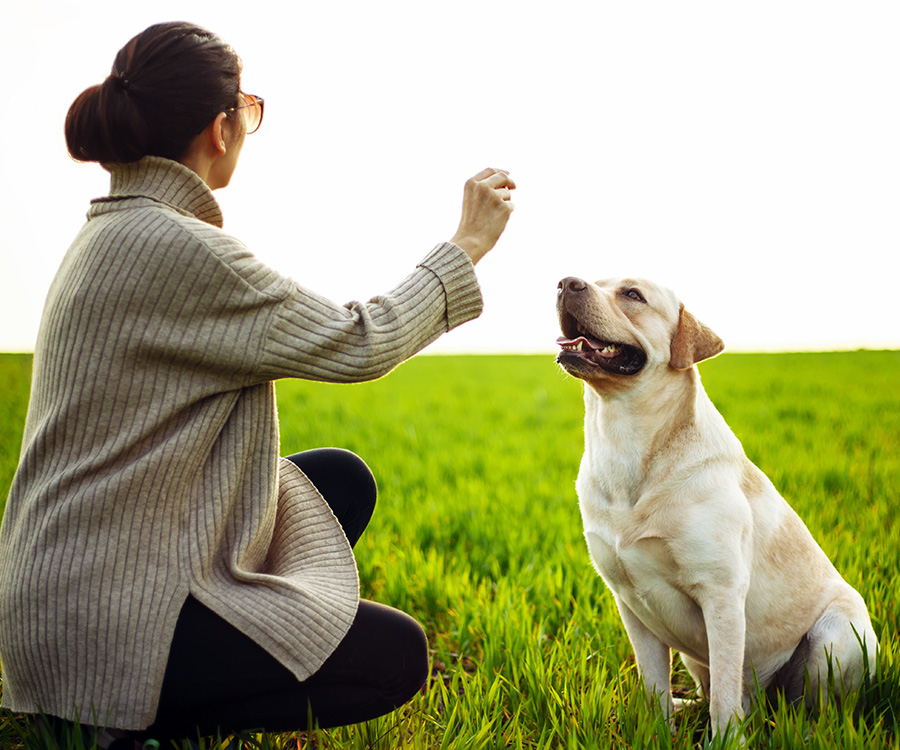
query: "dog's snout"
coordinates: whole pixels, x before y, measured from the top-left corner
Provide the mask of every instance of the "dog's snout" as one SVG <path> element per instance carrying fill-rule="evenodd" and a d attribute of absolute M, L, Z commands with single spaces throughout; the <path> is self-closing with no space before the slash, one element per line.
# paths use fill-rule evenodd
<path fill-rule="evenodd" d="M 571 292 L 576 293 L 583 292 L 587 287 L 587 283 L 583 280 L 576 277 L 566 277 L 559 282 L 558 287 L 558 294 L 562 294 L 566 292 Z"/>

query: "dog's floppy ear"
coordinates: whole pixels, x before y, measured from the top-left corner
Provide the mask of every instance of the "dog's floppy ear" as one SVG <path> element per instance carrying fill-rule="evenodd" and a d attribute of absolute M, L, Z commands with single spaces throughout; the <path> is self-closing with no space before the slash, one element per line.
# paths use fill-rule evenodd
<path fill-rule="evenodd" d="M 680 315 L 679 324 L 671 344 L 670 366 L 678 370 L 684 370 L 703 360 L 713 357 L 722 352 L 724 348 L 724 343 L 718 335 L 688 312 L 682 303 L 680 307 Z"/>

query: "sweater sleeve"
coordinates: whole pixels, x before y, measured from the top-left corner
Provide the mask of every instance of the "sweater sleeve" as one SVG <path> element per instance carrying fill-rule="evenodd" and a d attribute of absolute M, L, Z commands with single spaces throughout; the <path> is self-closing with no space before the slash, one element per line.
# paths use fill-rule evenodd
<path fill-rule="evenodd" d="M 471 262 L 466 254 L 453 243 L 440 244 L 421 261 L 414 272 L 387 294 L 375 297 L 366 303 L 354 302 L 338 305 L 292 282 L 289 292 L 275 313 L 265 341 L 260 364 L 260 374 L 267 378 L 294 377 L 330 382 L 358 382 L 381 377 L 449 330 L 481 314 L 482 298 Z"/>

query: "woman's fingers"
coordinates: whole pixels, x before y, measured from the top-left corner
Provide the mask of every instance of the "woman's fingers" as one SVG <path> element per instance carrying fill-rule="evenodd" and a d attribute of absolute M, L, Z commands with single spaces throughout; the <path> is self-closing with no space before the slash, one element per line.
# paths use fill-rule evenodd
<path fill-rule="evenodd" d="M 506 173 L 506 171 L 494 168 L 485 168 L 471 178 L 470 179 L 477 182 L 482 181 L 496 174 L 501 173 Z"/>
<path fill-rule="evenodd" d="M 504 190 L 510 191 L 516 188 L 515 182 L 512 179 L 507 171 L 495 169 L 486 169 L 471 178 L 469 182 L 497 190 Z"/>
<path fill-rule="evenodd" d="M 515 189 L 515 184 L 507 171 L 503 170 L 484 170 L 484 172 L 491 172 L 483 180 L 495 189 L 504 188 L 510 190 Z"/>
<path fill-rule="evenodd" d="M 509 201 L 512 195 L 511 191 L 515 189 L 516 185 L 506 170 L 486 169 L 470 179 L 467 185 L 474 185 L 476 189 L 486 189 L 493 190 L 495 194 L 505 201 Z"/>

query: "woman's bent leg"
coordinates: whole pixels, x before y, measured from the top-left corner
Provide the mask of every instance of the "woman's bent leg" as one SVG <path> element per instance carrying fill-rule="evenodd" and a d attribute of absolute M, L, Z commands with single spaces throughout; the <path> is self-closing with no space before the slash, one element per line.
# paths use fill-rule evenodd
<path fill-rule="evenodd" d="M 351 451 L 337 448 L 321 448 L 301 452 L 285 457 L 303 471 L 329 504 L 342 526 L 350 543 L 353 547 L 370 521 L 376 503 L 377 489 L 373 474 L 364 461 Z"/>
<path fill-rule="evenodd" d="M 265 650 L 191 596 L 180 614 L 171 648 L 156 721 L 141 737 L 179 738 L 260 728 L 270 731 L 291 731 L 315 726 L 326 727 L 355 723 L 380 716 L 407 702 L 424 683 L 428 672 L 427 640 L 420 626 L 408 615 L 383 605 L 361 600 L 353 625 L 332 655 L 316 673 L 301 683 Z M 332 508 L 352 547 L 358 541 L 373 513 L 377 497 L 376 481 L 367 465 L 351 451 L 322 447 L 286 457 L 306 474 Z"/>
<path fill-rule="evenodd" d="M 275 732 L 300 730 L 318 726 L 324 728 L 362 722 L 390 712 L 411 699 L 426 681 L 428 673 L 428 643 L 420 625 L 406 614 L 375 602 L 361 601 L 354 623 L 339 646 L 316 673 L 301 682 L 267 652 L 190 596 L 178 620 L 156 722 L 139 736 L 179 739 L 256 729 Z"/>

